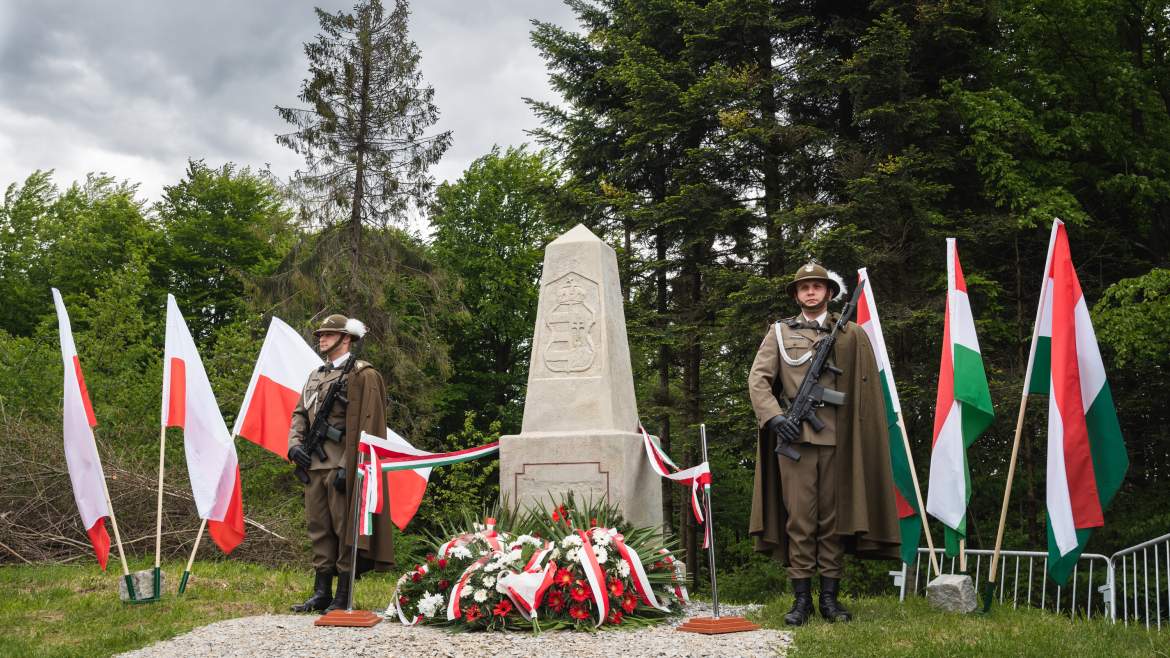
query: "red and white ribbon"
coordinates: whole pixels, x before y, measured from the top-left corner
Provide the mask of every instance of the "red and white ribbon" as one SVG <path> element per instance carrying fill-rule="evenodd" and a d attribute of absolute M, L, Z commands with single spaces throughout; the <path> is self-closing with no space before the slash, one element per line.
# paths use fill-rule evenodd
<path fill-rule="evenodd" d="M 630 573 L 637 593 L 642 601 L 648 605 L 665 612 L 669 610 L 669 606 L 661 604 L 657 601 L 640 557 L 635 550 L 625 544 L 623 535 L 619 534 L 611 538 L 619 554 L 630 567 Z"/>
<path fill-rule="evenodd" d="M 672 557 L 667 549 L 663 548 L 659 550 L 659 554 L 664 555 L 663 562 L 672 568 L 672 581 L 677 598 L 685 604 L 689 604 L 689 599 L 685 584 L 685 574 L 680 574 L 681 568 L 681 564 Z"/>
<path fill-rule="evenodd" d="M 395 609 L 400 622 L 404 625 L 411 626 L 418 624 L 423 618 L 423 614 L 417 614 L 412 620 L 408 620 L 401 606 L 401 596 L 399 592 L 401 583 L 407 577 L 403 577 L 396 586 L 393 596 Z M 421 573 L 426 573 L 427 569 L 426 565 L 422 565 L 421 569 Z"/>
<path fill-rule="evenodd" d="M 447 620 L 454 621 L 462 616 L 462 611 L 460 605 L 460 600 L 463 590 L 474 572 L 479 569 L 488 562 L 490 556 L 483 556 L 467 567 L 461 576 L 454 588 L 452 588 L 447 608 Z"/>
<path fill-rule="evenodd" d="M 581 561 L 586 578 L 589 583 L 598 614 L 598 621 L 596 626 L 601 626 L 610 615 L 609 599 L 605 575 L 597 559 L 589 534 L 578 528 L 577 533 L 583 542 L 578 554 L 585 556 Z"/>
<path fill-rule="evenodd" d="M 710 485 L 712 480 L 708 462 L 704 462 L 696 466 L 683 470 L 679 469 L 647 432 L 643 426 L 639 423 L 639 429 L 643 437 L 646 454 L 652 468 L 659 476 L 676 482 L 680 484 L 691 486 L 691 503 L 694 516 L 697 522 L 705 526 L 703 548 L 708 548 L 710 543 L 710 528 L 706 526 L 699 497 L 699 489 L 701 485 L 709 499 L 710 493 Z M 667 469 L 673 467 L 673 473 Z"/>
<path fill-rule="evenodd" d="M 549 562 L 542 570 L 538 567 L 532 570 L 518 573 L 512 572 L 503 572 L 498 576 L 497 587 L 501 587 L 524 619 L 528 621 L 537 616 L 537 611 L 542 601 L 544 593 L 552 583 L 556 569 L 555 563 Z"/>

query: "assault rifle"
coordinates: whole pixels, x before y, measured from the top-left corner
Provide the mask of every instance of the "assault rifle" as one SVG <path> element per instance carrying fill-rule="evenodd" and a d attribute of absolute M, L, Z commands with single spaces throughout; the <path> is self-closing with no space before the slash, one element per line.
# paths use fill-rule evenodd
<path fill-rule="evenodd" d="M 352 352 L 343 367 L 341 375 L 330 386 L 320 404 L 307 434 L 302 444 L 307 453 L 322 460 L 328 459 L 324 447 L 325 440 L 337 442 L 344 439 L 343 431 L 328 424 L 328 419 L 336 401 L 340 401 L 344 407 L 349 402 L 344 393 L 348 383 L 347 377 L 358 358 Z M 296 477 L 306 486 L 309 482 L 309 476 L 306 469 L 297 464 L 294 470 Z"/>
<path fill-rule="evenodd" d="M 808 422 L 814 431 L 820 432 L 826 426 L 816 415 L 815 409 L 826 404 L 841 406 L 846 402 L 846 395 L 842 392 L 824 387 L 819 381 L 825 369 L 841 376 L 842 371 L 829 362 L 837 337 L 854 314 L 859 300 L 860 286 L 857 286 L 847 303 L 842 310 L 832 330 L 814 346 L 814 352 L 805 375 L 799 388 L 784 414 L 786 422 L 794 423 L 798 429 L 803 422 Z M 790 441 L 778 437 L 775 449 L 776 453 L 796 461 L 800 460 L 800 454 L 792 446 Z M 780 376 L 777 376 L 774 391 L 779 394 L 776 399 L 782 399 Z M 784 340 L 777 333 L 777 341 Z"/>

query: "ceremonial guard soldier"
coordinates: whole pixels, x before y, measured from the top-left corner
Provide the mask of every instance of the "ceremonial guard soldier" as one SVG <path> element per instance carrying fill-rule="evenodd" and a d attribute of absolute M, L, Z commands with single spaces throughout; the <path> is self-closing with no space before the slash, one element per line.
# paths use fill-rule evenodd
<path fill-rule="evenodd" d="M 771 325 L 756 355 L 749 377 L 749 392 L 759 429 L 753 504 L 749 531 L 755 538 L 755 550 L 769 554 L 787 567 L 795 595 L 794 605 L 785 617 L 787 625 L 804 625 L 813 614 L 812 576 L 820 571 L 819 605 L 822 616 L 829 621 L 849 621 L 852 615 L 837 600 L 846 552 L 860 557 L 898 559 L 900 536 L 896 514 L 884 404 L 875 358 L 865 332 L 849 321 L 837 336 L 829 364 L 817 383 L 844 394 L 838 407 L 826 403 L 815 411 L 823 427 L 816 432 L 810 423 L 794 422 L 783 413 L 803 382 L 814 347 L 832 331 L 838 317 L 828 311 L 829 301 L 842 295 L 843 284 L 817 263 L 802 265 L 785 291 L 800 306 L 800 313 Z M 777 443 L 791 456 L 776 453 Z"/>
<path fill-rule="evenodd" d="M 389 514 L 376 515 L 373 535 L 359 537 L 357 565 L 352 564 L 353 511 L 358 445 L 362 431 L 382 438 L 386 436 L 385 402 L 386 392 L 382 376 L 367 362 L 355 358 L 350 348 L 365 335 L 366 327 L 362 322 L 336 314 L 326 318 L 315 332 L 319 350 L 327 362 L 310 375 L 293 413 L 288 445 L 288 457 L 297 466 L 297 475 L 305 485 L 304 495 L 308 532 L 311 541 L 315 574 L 313 595 L 303 603 L 291 607 L 296 612 L 326 611 L 347 608 L 351 570 L 356 569 L 357 577 L 367 570 L 389 571 L 395 566 Z M 332 585 L 334 576 L 339 576 L 336 596 Z M 384 509 L 390 504 L 384 499 Z"/>

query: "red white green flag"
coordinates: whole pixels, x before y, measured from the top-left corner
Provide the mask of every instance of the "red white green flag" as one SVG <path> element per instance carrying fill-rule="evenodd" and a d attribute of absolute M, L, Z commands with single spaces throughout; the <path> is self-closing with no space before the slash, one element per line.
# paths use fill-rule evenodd
<path fill-rule="evenodd" d="M 948 292 L 941 355 L 926 511 L 944 523 L 947 556 L 958 555 L 959 541 L 967 536 L 967 508 L 971 494 L 971 484 L 966 451 L 993 421 L 994 413 L 964 278 L 954 238 L 947 238 L 947 262 Z"/>
<path fill-rule="evenodd" d="M 862 268 L 857 271 L 861 288 L 857 310 L 857 322 L 869 338 L 877 364 L 885 406 L 894 484 L 894 494 L 901 532 L 901 559 L 908 564 L 915 559 L 922 530 L 921 517 L 916 503 L 918 499 L 914 484 L 912 458 L 905 449 L 908 443 L 904 434 L 904 425 L 899 422 L 901 415 L 900 403 L 873 293 L 866 269 Z"/>
<path fill-rule="evenodd" d="M 1052 229 L 1025 384 L 1025 391 L 1049 396 L 1047 469 L 1047 499 L 1049 553 L 1048 574 L 1056 583 L 1065 584 L 1094 528 L 1103 526 L 1103 513 L 1119 489 L 1128 468 L 1128 456 L 1087 306 L 1073 265 L 1064 224 L 1055 219 Z"/>

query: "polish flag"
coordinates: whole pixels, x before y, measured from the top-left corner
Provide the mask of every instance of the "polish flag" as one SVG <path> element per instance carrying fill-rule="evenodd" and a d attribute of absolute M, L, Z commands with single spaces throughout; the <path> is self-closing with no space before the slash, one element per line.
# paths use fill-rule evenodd
<path fill-rule="evenodd" d="M 293 328 L 278 318 L 273 316 L 233 429 L 233 434 L 249 440 L 273 452 L 287 460 L 288 439 L 292 414 L 311 372 L 322 364 L 322 359 Z"/>
<path fill-rule="evenodd" d="M 64 364 L 63 425 L 65 457 L 77 506 L 99 564 L 104 571 L 107 565 L 110 541 L 105 525 L 105 517 L 110 515 L 105 492 L 104 473 L 99 458 L 93 432 L 96 421 L 84 380 L 71 330 L 70 321 L 59 291 L 53 287 L 52 292 L 58 318 L 61 350 Z"/>
<path fill-rule="evenodd" d="M 432 469 L 431 465 L 408 470 L 386 470 L 385 474 L 389 495 L 391 519 L 400 530 L 404 530 L 415 514 L 421 504 Z M 424 458 L 437 454 L 418 449 L 388 427 L 387 438 L 383 439 L 363 432 L 360 439 L 362 452 L 373 456 L 375 462 L 387 459 L 404 459 L 413 457 Z M 367 501 L 377 505 L 381 497 L 376 489 L 378 481 L 370 479 L 367 483 Z M 368 516 L 380 511 L 363 504 L 362 514 L 371 525 L 373 520 Z M 444 465 L 444 461 L 437 464 Z"/>
<path fill-rule="evenodd" d="M 162 399 L 162 423 L 164 427 L 178 427 L 183 429 L 186 458 L 191 485 L 199 516 L 207 520 L 211 537 L 224 553 L 230 553 L 243 539 L 245 534 L 238 460 L 232 440 L 222 416 L 195 344 L 173 296 L 168 294 Z"/>

